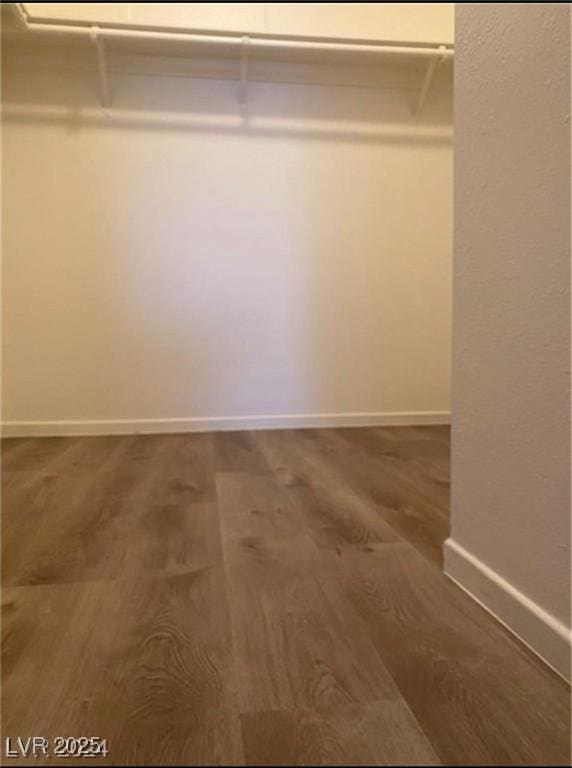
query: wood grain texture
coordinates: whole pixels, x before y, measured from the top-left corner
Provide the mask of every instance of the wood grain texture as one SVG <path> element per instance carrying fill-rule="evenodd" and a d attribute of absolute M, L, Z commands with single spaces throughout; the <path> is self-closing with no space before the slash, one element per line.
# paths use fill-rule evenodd
<path fill-rule="evenodd" d="M 449 534 L 448 508 L 443 499 L 439 503 L 428 495 L 428 482 L 407 472 L 408 461 L 388 463 L 381 450 L 377 453 L 371 450 L 369 430 L 326 429 L 322 430 L 299 430 L 293 437 L 298 437 L 301 451 L 310 456 L 314 466 L 321 465 L 328 482 L 350 488 L 362 502 L 375 509 L 379 518 L 383 520 L 397 533 L 400 538 L 409 542 L 424 556 L 438 565 L 442 565 L 442 544 Z"/>
<path fill-rule="evenodd" d="M 505 765 L 539 763 L 567 765 L 570 757 L 569 725 L 570 701 L 566 684 L 530 655 L 528 650 L 447 580 L 405 543 L 378 546 L 367 556 L 352 554 L 347 556 L 342 578 L 346 587 L 346 597 L 376 640 L 375 644 L 398 687 L 436 751 L 446 764 Z M 562 738 L 555 739 L 554 724 L 562 724 Z"/>
<path fill-rule="evenodd" d="M 108 739 L 110 752 L 103 764 L 199 765 L 436 764 L 568 765 L 570 761 L 570 692 L 565 683 L 440 573 L 441 548 L 448 531 L 449 477 L 449 432 L 441 426 L 111 437 L 21 439 L 3 441 L 2 516 L 3 577 L 2 670 L 3 736 L 99 735 Z M 59 764 L 31 758 L 34 764 Z"/>
<path fill-rule="evenodd" d="M 334 714 L 305 709 L 258 712 L 241 716 L 245 758 L 248 765 L 440 765 L 438 758 L 409 710 L 397 701 L 384 701 L 370 704 L 340 706 Z"/>
<path fill-rule="evenodd" d="M 399 694 L 368 636 L 347 631 L 352 622 L 346 611 L 347 603 L 334 594 L 326 595 L 318 552 L 306 530 L 298 510 L 281 497 L 269 477 L 229 474 L 220 476 L 217 486 L 223 534 L 223 545 L 230 600 L 235 656 L 239 685 L 241 712 L 298 707 L 330 709 L 340 704 L 374 701 L 382 697 L 399 698 Z"/>
<path fill-rule="evenodd" d="M 176 764 L 239 764 L 243 762 L 238 719 L 234 705 L 233 667 L 223 571 L 220 566 L 146 580 L 9 588 L 5 593 L 4 640 L 3 726 L 5 734 L 40 734 L 50 738 L 60 735 L 98 735 L 108 739 L 110 753 L 107 760 L 97 761 L 113 765 Z"/>

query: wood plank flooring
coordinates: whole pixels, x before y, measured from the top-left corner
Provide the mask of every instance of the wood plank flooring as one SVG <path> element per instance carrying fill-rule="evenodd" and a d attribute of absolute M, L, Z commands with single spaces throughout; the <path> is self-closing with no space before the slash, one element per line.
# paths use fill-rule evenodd
<path fill-rule="evenodd" d="M 441 426 L 111 437 L 21 439 L 3 440 L 2 513 L 2 697 L 3 737 L 97 736 L 108 739 L 109 755 L 90 762 L 113 765 L 570 765 L 570 691 L 566 684 L 441 574 L 442 545 L 448 531 L 449 477 L 449 431 Z M 8 763 L 85 764 L 86 760 L 58 759 L 4 759 Z"/>

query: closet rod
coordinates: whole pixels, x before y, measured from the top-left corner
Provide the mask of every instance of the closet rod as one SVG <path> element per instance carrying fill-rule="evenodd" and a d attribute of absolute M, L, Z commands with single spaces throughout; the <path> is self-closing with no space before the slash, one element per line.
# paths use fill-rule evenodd
<path fill-rule="evenodd" d="M 343 43 L 315 40 L 260 37 L 250 34 L 249 39 L 249 49 L 255 49 L 326 51 L 337 52 L 400 55 L 416 57 L 433 57 L 437 54 L 442 58 L 453 57 L 454 48 L 434 45 L 430 47 L 417 45 L 402 45 L 358 43 Z M 163 32 L 97 25 L 97 33 L 100 39 L 130 39 L 186 42 L 195 44 L 218 45 L 241 48 L 244 40 L 244 35 L 218 35 L 184 32 Z M 21 3 L 16 3 L 15 7 L 22 22 L 29 31 L 52 34 L 79 36 L 90 36 L 94 25 L 84 26 L 73 24 L 55 24 L 32 21 Z"/>

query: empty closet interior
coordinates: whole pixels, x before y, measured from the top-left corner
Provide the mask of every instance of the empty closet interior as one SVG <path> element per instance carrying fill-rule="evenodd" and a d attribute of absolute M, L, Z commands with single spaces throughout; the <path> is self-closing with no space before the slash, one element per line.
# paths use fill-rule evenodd
<path fill-rule="evenodd" d="M 4 3 L 0 8 L 2 72 L 2 426 L 1 461 L 2 620 L 1 624 L 3 755 L 45 765 L 83 762 L 80 746 L 100 765 L 568 765 L 570 754 L 570 389 L 569 385 L 570 167 L 570 4 L 551 3 L 385 3 Z M 453 281 L 453 81 L 455 77 L 455 265 Z M 454 379 L 453 479 L 451 504 L 451 368 Z"/>
<path fill-rule="evenodd" d="M 453 4 L 23 4 L 3 8 L 4 366 L 3 416 L 5 436 L 184 431 L 252 428 L 448 423 L 450 410 Z"/>

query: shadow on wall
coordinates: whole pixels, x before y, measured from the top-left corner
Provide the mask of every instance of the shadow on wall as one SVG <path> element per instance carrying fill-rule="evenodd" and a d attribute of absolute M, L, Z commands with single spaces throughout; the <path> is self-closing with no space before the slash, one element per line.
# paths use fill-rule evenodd
<path fill-rule="evenodd" d="M 248 118 L 240 115 L 236 82 L 175 77 L 114 77 L 113 107 L 106 115 L 98 105 L 95 73 L 4 69 L 4 415 L 7 420 L 96 420 L 370 412 L 445 411 L 449 409 L 451 198 L 451 93 L 436 90 L 419 124 L 411 116 L 411 90 L 254 83 L 249 88 Z"/>
<path fill-rule="evenodd" d="M 232 79 L 234 63 L 227 60 L 222 69 L 205 60 L 193 62 L 201 77 L 144 74 L 127 63 L 117 69 L 123 74 L 111 76 L 112 107 L 106 111 L 100 107 L 97 72 L 62 65 L 62 53 L 57 50 L 47 57 L 48 66 L 37 53 L 24 68 L 13 52 L 5 55 L 5 81 L 3 99 L 6 121 L 25 120 L 66 125 L 71 130 L 102 125 L 138 129 L 142 127 L 168 131 L 183 130 L 235 133 L 248 129 L 250 133 L 348 141 L 407 143 L 446 143 L 451 141 L 452 109 L 451 70 L 448 64 L 437 78 L 420 120 L 414 117 L 413 112 L 424 71 L 423 65 L 380 69 L 379 64 L 322 66 L 301 62 L 297 68 L 285 62 L 269 62 L 270 71 L 265 73 L 265 62 L 258 62 L 259 78 L 276 76 L 277 82 L 250 82 L 248 86 L 248 105 L 244 109 L 238 102 L 238 83 L 232 80 L 216 79 L 203 73 L 219 70 Z M 79 57 L 75 51 L 75 62 L 89 60 L 90 50 Z M 319 85 L 323 83 L 342 81 L 345 85 Z"/>

